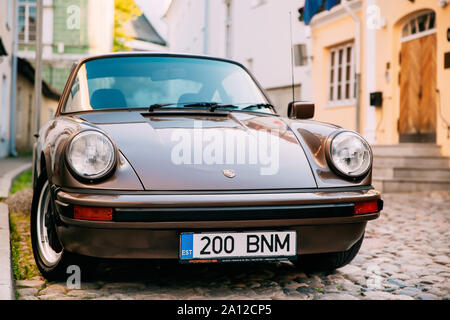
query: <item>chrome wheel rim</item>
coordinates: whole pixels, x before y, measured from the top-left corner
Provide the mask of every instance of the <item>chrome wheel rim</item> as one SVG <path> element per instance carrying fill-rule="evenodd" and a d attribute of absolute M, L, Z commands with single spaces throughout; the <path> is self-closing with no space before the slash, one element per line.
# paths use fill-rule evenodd
<path fill-rule="evenodd" d="M 48 180 L 44 185 L 41 192 L 39 199 L 37 211 L 37 239 L 39 254 L 44 264 L 48 267 L 53 267 L 59 262 L 61 258 L 62 252 L 57 252 L 50 246 L 48 234 L 48 230 L 46 226 L 46 213 L 51 210 L 50 201 L 50 190 Z"/>

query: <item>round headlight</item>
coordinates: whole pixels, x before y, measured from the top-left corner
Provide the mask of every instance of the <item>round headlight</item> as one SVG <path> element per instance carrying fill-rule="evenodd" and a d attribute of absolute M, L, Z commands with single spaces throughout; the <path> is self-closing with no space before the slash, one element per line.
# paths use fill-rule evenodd
<path fill-rule="evenodd" d="M 370 170 L 372 163 L 372 155 L 370 147 L 366 141 L 362 137 L 357 134 L 352 132 L 345 131 L 340 133 L 339 133 L 332 139 L 329 151 L 331 160 L 333 167 L 343 175 L 354 178 L 363 176 Z"/>
<path fill-rule="evenodd" d="M 67 159 L 70 166 L 75 173 L 82 178 L 89 179 L 95 179 L 102 178 L 111 171 L 115 163 L 115 149 L 110 139 L 100 132 L 94 131 L 85 131 L 76 135 L 71 141 L 67 150 Z"/>

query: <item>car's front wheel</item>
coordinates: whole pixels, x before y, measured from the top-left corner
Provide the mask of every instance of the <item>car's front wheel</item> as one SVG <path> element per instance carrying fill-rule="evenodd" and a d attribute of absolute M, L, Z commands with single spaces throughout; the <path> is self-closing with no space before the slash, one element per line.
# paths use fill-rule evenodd
<path fill-rule="evenodd" d="M 38 180 L 33 194 L 32 207 L 30 221 L 30 227 L 32 247 L 35 260 L 37 266 L 42 275 L 48 280 L 53 280 L 57 281 L 67 279 L 69 275 L 67 272 L 70 265 L 76 265 L 80 267 L 83 265 L 82 272 L 87 270 L 83 257 L 72 254 L 64 250 L 58 238 L 54 221 L 53 208 L 50 185 L 45 175 L 41 175 Z"/>
<path fill-rule="evenodd" d="M 345 251 L 339 252 L 316 254 L 300 255 L 297 261 L 294 262 L 295 266 L 304 271 L 308 272 L 331 271 L 342 267 L 350 263 L 355 257 L 358 253 L 364 238 L 364 234 L 351 248 Z"/>

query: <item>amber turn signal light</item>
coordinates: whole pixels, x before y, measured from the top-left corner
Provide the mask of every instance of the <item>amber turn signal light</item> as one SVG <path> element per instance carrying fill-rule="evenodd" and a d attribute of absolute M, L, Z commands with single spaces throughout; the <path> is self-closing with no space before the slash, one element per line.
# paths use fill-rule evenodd
<path fill-rule="evenodd" d="M 112 208 L 87 207 L 86 207 L 75 205 L 74 208 L 74 218 L 77 219 L 83 220 L 100 221 L 112 221 Z"/>
<path fill-rule="evenodd" d="M 379 211 L 378 205 L 378 201 L 377 200 L 373 200 L 375 201 L 363 202 L 355 203 L 354 207 L 355 215 L 366 214 L 371 213 L 375 213 Z"/>

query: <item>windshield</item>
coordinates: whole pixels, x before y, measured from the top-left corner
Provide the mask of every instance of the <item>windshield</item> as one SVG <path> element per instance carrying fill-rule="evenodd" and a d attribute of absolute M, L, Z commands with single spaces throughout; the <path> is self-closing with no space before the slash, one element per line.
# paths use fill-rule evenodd
<path fill-rule="evenodd" d="M 260 108 L 268 103 L 267 99 L 247 72 L 237 64 L 217 60 L 185 57 L 159 56 L 125 57 L 116 57 L 91 60 L 81 66 L 74 81 L 64 108 L 63 113 L 103 109 L 140 108 L 147 108 L 152 105 L 158 105 L 166 108 L 201 107 L 198 103 L 206 104 L 211 103 L 233 106 L 233 110 L 244 109 L 254 111 L 270 113 L 274 112 L 272 108 Z"/>

